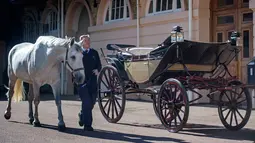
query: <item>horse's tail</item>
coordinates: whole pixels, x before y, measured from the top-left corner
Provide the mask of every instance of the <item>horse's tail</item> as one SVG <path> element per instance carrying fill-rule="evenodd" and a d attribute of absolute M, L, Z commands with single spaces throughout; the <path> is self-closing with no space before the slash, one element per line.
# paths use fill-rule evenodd
<path fill-rule="evenodd" d="M 20 102 L 23 98 L 23 84 L 21 83 L 23 83 L 21 79 L 17 79 L 15 83 L 14 89 L 14 93 L 13 98 L 15 102 Z"/>

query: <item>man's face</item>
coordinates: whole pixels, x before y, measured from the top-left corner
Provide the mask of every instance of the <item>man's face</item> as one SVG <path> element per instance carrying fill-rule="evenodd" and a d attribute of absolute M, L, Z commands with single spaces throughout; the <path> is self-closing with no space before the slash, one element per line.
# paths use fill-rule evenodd
<path fill-rule="evenodd" d="M 86 49 L 90 48 L 90 39 L 88 37 L 84 37 L 83 40 L 83 47 Z"/>

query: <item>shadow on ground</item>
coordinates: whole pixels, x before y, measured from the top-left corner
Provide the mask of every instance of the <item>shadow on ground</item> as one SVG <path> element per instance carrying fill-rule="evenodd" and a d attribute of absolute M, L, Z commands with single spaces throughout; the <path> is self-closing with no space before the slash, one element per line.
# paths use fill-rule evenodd
<path fill-rule="evenodd" d="M 123 141 L 131 142 L 148 143 L 158 141 L 176 142 L 181 143 L 190 143 L 183 140 L 165 137 L 157 137 L 141 135 L 131 134 L 118 132 L 110 131 L 95 129 L 95 131 L 93 132 L 83 131 L 83 129 L 79 128 L 73 128 L 67 127 L 67 128 L 63 133 L 74 135 L 84 136 L 93 138 L 102 139 L 112 140 Z M 57 130 L 57 126 L 52 125 L 42 124 L 42 126 L 41 128 L 51 129 L 53 130 Z M 22 124 L 30 124 L 28 123 L 20 122 L 16 121 L 10 121 L 10 122 Z"/>
<path fill-rule="evenodd" d="M 233 140 L 238 140 L 242 141 L 244 140 L 251 141 L 255 141 L 255 130 L 253 129 L 248 128 L 244 128 L 238 131 L 231 131 L 227 129 L 222 126 L 205 125 L 201 124 L 191 124 L 187 123 L 183 130 L 178 132 L 178 134 L 191 135 L 191 136 L 204 137 L 215 138 Z M 142 127 L 158 129 L 166 130 L 162 124 L 147 124 L 131 123 L 133 124 L 125 123 L 117 123 L 117 124 L 130 126 L 135 127 Z"/>

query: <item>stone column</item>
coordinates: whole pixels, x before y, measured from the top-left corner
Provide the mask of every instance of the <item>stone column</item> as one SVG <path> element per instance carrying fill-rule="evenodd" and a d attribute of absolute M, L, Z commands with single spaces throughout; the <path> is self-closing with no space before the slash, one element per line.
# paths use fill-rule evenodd
<path fill-rule="evenodd" d="M 210 19 L 211 21 L 210 12 L 210 0 L 193 0 L 193 7 L 192 30 L 193 31 L 192 33 L 191 40 L 207 42 L 210 42 L 211 37 L 210 30 Z M 208 103 L 210 100 L 206 95 L 210 92 L 206 90 L 194 90 L 197 92 L 203 95 L 204 96 L 200 99 L 194 102 L 195 103 Z M 199 96 L 195 93 L 191 94 L 193 93 L 188 92 L 189 99 L 190 101 L 195 99 Z"/>

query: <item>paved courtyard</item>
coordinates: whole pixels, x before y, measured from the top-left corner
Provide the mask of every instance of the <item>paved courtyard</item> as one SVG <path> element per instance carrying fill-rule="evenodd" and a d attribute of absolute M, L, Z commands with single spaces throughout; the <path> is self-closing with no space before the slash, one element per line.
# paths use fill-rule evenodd
<path fill-rule="evenodd" d="M 59 132 L 57 129 L 57 109 L 53 100 L 43 100 L 39 105 L 39 117 L 43 127 L 37 128 L 29 124 L 27 114 L 28 116 L 28 104 L 26 101 L 12 104 L 12 116 L 9 121 L 5 120 L 3 116 L 7 103 L 6 101 L 0 101 L 1 116 L 0 121 L 0 143 L 70 143 L 83 142 L 85 143 L 94 142 L 98 143 L 103 142 L 103 143 L 124 142 L 137 142 L 141 143 L 156 142 L 180 142 L 185 143 L 192 142 L 199 143 L 197 142 L 205 143 L 214 142 L 212 143 L 231 142 L 255 142 L 255 112 L 253 111 L 249 122 L 243 130 L 234 132 L 226 130 L 221 123 L 218 117 L 217 108 L 211 107 L 191 107 L 190 114 L 187 127 L 178 133 L 170 133 L 164 129 L 155 115 L 153 110 L 152 103 L 135 101 L 127 101 L 126 108 L 123 118 L 116 124 L 109 123 L 103 118 L 97 104 L 95 107 L 94 114 L 94 124 L 95 132 L 84 132 L 77 122 L 77 114 L 80 108 L 80 102 L 76 100 L 63 100 L 62 103 L 64 118 L 67 128 L 66 132 Z"/>

